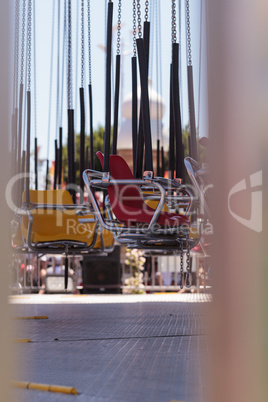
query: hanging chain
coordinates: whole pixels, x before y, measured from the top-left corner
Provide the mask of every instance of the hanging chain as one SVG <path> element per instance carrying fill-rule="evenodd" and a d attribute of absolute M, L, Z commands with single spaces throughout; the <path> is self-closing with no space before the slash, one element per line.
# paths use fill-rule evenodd
<path fill-rule="evenodd" d="M 145 20 L 147 23 L 148 19 L 149 5 L 149 0 L 146 0 L 145 3 Z"/>
<path fill-rule="evenodd" d="M 20 4 L 19 0 L 16 0 L 15 13 L 15 25 L 14 46 L 14 68 L 13 75 L 14 73 L 13 82 L 13 102 L 14 108 L 16 108 L 18 104 L 18 66 L 19 60 L 18 62 L 19 46 L 19 33 L 20 13 Z"/>
<path fill-rule="evenodd" d="M 71 0 L 68 0 L 68 69 L 67 67 L 68 73 L 68 109 L 72 109 L 72 82 L 72 4 Z"/>
<path fill-rule="evenodd" d="M 139 39 L 142 38 L 142 34 L 141 17 L 141 9 L 140 0 L 137 0 L 137 13 L 138 29 L 138 35 Z"/>
<path fill-rule="evenodd" d="M 189 0 L 186 0 L 186 22 L 187 26 L 186 28 L 187 44 L 188 62 L 188 66 L 191 66 L 192 64 L 192 60 L 191 43 L 191 38 L 190 21 L 190 11 Z"/>
<path fill-rule="evenodd" d="M 172 0 L 172 8 L 171 17 L 172 35 L 172 43 L 176 43 L 177 39 L 176 21 L 176 0 Z"/>
<path fill-rule="evenodd" d="M 183 252 L 183 244 L 181 241 L 180 250 L 180 288 L 183 289 L 183 255 L 184 257 Z"/>
<path fill-rule="evenodd" d="M 83 89 L 84 85 L 84 57 L 85 53 L 84 44 L 84 0 L 81 0 L 81 86 Z"/>
<path fill-rule="evenodd" d="M 136 39 L 136 27 L 137 29 L 136 24 L 136 0 L 133 0 L 133 57 L 135 57 L 137 56 Z"/>
<path fill-rule="evenodd" d="M 120 55 L 120 46 L 121 30 L 121 9 L 122 5 L 121 0 L 118 0 L 118 18 L 117 35 L 117 55 Z"/>
<path fill-rule="evenodd" d="M 186 252 L 186 267 L 187 273 L 186 271 L 185 286 L 188 288 L 190 288 L 192 284 L 192 275 L 190 269 L 190 246 L 188 241 L 187 240 L 186 247 L 187 251 Z"/>
<path fill-rule="evenodd" d="M 88 0 L 87 3 L 88 21 L 88 55 L 89 73 L 89 83 L 91 86 L 92 80 L 91 75 L 92 77 L 91 68 L 91 21 L 90 4 L 90 0 Z"/>
<path fill-rule="evenodd" d="M 24 76 L 24 60 L 25 42 L 25 24 L 26 6 L 26 0 L 23 0 L 22 7 L 22 29 L 21 48 L 21 68 L 20 83 L 23 84 Z"/>
<path fill-rule="evenodd" d="M 31 89 L 31 53 L 32 33 L 32 0 L 28 0 L 28 12 L 27 31 L 27 43 L 28 49 L 27 60 L 28 66 L 27 64 L 28 72 L 28 81 L 27 90 L 30 91 Z"/>

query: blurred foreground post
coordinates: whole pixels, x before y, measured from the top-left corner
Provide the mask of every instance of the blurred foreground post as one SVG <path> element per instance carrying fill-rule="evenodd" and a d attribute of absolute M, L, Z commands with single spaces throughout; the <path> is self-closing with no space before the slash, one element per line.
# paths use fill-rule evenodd
<path fill-rule="evenodd" d="M 213 260 L 214 282 L 212 361 L 211 402 L 263 402 L 268 400 L 268 304 L 267 300 L 268 266 L 267 191 L 268 179 L 268 0 L 239 0 L 226 2 L 221 0 L 207 0 L 208 57 L 209 103 L 209 133 L 212 140 L 212 155 L 211 159 L 214 185 L 214 195 L 213 204 L 215 243 Z"/>
<path fill-rule="evenodd" d="M 11 12 L 11 7 L 16 6 L 14 1 L 5 0 L 0 2 L 0 56 L 1 60 L 0 67 L 0 190 L 0 223 L 1 221 L 0 230 L 0 320 L 1 324 L 0 337 L 0 378 L 1 402 L 10 401 L 10 389 L 11 353 L 10 324 L 8 300 L 9 272 L 9 266 L 8 253 L 10 249 L 10 224 L 8 207 L 5 200 L 5 189 L 9 178 L 10 167 L 9 148 L 11 140 L 11 101 L 10 97 L 12 85 L 11 80 L 12 69 L 11 64 L 12 47 L 10 43 L 12 33 Z"/>

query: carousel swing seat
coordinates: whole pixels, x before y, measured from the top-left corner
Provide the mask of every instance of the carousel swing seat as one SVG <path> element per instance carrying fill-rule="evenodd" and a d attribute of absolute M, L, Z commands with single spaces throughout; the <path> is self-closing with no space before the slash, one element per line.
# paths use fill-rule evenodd
<path fill-rule="evenodd" d="M 103 234 L 103 232 L 98 233 L 98 224 L 95 219 L 93 213 L 88 211 L 85 206 L 78 205 L 74 205 L 70 193 L 65 190 L 45 190 L 41 191 L 35 190 L 30 190 L 30 205 L 26 207 L 25 200 L 25 192 L 23 195 L 23 207 L 17 210 L 17 214 L 20 222 L 18 226 L 17 233 L 13 239 L 13 245 L 19 251 L 25 250 L 44 253 L 48 252 L 59 253 L 66 253 L 92 252 L 96 253 L 100 252 L 104 252 L 105 248 L 112 249 L 113 245 L 113 239 L 111 234 L 107 232 Z M 79 218 L 81 214 L 81 222 Z"/>
<path fill-rule="evenodd" d="M 86 170 L 83 175 L 92 205 L 99 221 L 103 228 L 114 232 L 116 239 L 121 243 L 126 243 L 133 247 L 145 249 L 154 249 L 164 248 L 172 250 L 179 250 L 181 246 L 186 250 L 188 246 L 193 247 L 198 241 L 190 237 L 190 219 L 185 215 L 163 211 L 167 197 L 166 190 L 163 184 L 160 184 L 160 180 L 147 177 L 146 180 L 135 180 L 129 167 L 123 158 L 117 155 L 110 155 L 110 168 L 111 178 L 104 173 L 97 172 L 90 170 Z M 108 222 L 101 213 L 99 207 L 92 190 L 92 187 L 107 188 L 108 192 L 108 197 L 106 197 L 106 206 L 110 220 Z M 155 189 L 158 194 L 158 204 L 156 209 L 151 208 L 142 197 L 142 188 L 147 188 Z M 104 158 L 102 153 L 98 151 L 97 155 L 102 165 Z M 94 177 L 98 177 L 97 181 Z"/>

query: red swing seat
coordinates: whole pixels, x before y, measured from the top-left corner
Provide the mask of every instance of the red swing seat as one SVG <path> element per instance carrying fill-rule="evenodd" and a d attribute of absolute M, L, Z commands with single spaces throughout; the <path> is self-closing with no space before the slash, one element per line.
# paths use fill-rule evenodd
<path fill-rule="evenodd" d="M 152 218 L 155 212 L 156 211 L 145 203 L 140 194 L 139 187 L 135 185 L 126 184 L 128 185 L 117 185 L 119 186 L 112 185 L 108 186 L 108 191 L 110 202 L 113 212 L 118 220 L 128 226 L 135 226 L 139 223 L 150 224 Z M 126 161 L 120 155 L 110 155 L 110 172 L 113 180 L 135 180 L 133 175 Z M 160 226 L 174 227 L 179 226 L 190 226 L 190 221 L 186 216 L 162 211 L 157 221 Z M 102 166 L 104 162 L 104 156 L 99 150 L 96 154 Z"/>

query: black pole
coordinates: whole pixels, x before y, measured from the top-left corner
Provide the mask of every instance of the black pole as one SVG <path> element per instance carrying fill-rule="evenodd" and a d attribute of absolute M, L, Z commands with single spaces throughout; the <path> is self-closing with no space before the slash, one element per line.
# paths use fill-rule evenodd
<path fill-rule="evenodd" d="M 12 154 L 14 165 L 13 164 L 14 168 L 13 167 L 14 174 L 16 174 L 18 170 L 18 141 L 17 137 L 18 129 L 18 109 L 16 108 L 12 116 Z"/>
<path fill-rule="evenodd" d="M 114 109 L 114 118 L 113 135 L 112 154 L 117 154 L 117 146 L 118 128 L 118 124 L 119 104 L 120 84 L 120 59 L 121 59 L 120 55 L 116 55 L 116 75 L 115 90 Z"/>
<path fill-rule="evenodd" d="M 35 149 L 34 147 L 35 156 L 34 161 L 35 159 L 35 190 L 38 190 L 38 148 L 37 139 L 35 136 Z"/>
<path fill-rule="evenodd" d="M 86 146 L 86 150 L 85 163 L 86 168 L 89 168 L 89 148 L 90 147 Z"/>
<path fill-rule="evenodd" d="M 11 150 L 12 170 L 12 174 L 14 177 L 19 170 L 17 156 L 17 132 L 18 126 L 17 128 L 18 120 L 18 109 L 15 109 L 13 114 L 12 117 L 12 145 Z M 19 205 L 18 202 L 19 201 L 18 192 L 19 186 L 17 186 L 12 188 L 12 199 L 16 200 L 16 204 Z"/>
<path fill-rule="evenodd" d="M 61 188 L 62 178 L 62 151 L 63 147 L 62 142 L 62 127 L 60 127 L 59 130 L 59 155 L 58 160 L 59 164 L 58 175 L 58 180 L 59 188 Z"/>
<path fill-rule="evenodd" d="M 137 144 L 137 59 L 136 57 L 132 57 L 132 140 L 133 160 L 133 171 L 135 175 L 136 169 L 136 164 Z"/>
<path fill-rule="evenodd" d="M 94 148 L 94 142 L 93 123 L 93 111 L 92 92 L 92 84 L 89 84 L 89 105 L 90 123 L 90 164 L 90 168 L 94 170 L 95 168 Z"/>
<path fill-rule="evenodd" d="M 162 145 L 161 150 L 161 177 L 164 177 L 165 169 L 165 164 L 164 153 L 164 149 Z"/>
<path fill-rule="evenodd" d="M 46 165 L 46 182 L 45 189 L 48 190 L 49 174 L 49 161 L 47 158 Z"/>
<path fill-rule="evenodd" d="M 27 135 L 26 154 L 26 202 L 28 206 L 30 202 L 30 180 L 29 176 L 30 172 L 30 150 L 31 130 L 31 92 L 27 90 Z"/>
<path fill-rule="evenodd" d="M 159 177 L 161 175 L 160 168 L 160 141 L 158 138 L 157 143 L 157 176 Z"/>
<path fill-rule="evenodd" d="M 188 66 L 187 68 L 188 84 L 188 95 L 189 103 L 190 125 L 190 135 L 189 140 L 190 144 L 190 155 L 193 159 L 197 161 L 198 157 L 197 152 L 196 131 L 195 114 L 194 98 L 193 81 L 193 73 L 192 66 Z"/>
<path fill-rule="evenodd" d="M 19 101 L 19 111 L 18 136 L 18 155 L 17 153 L 18 161 L 18 173 L 20 173 L 21 165 L 21 158 L 22 140 L 22 120 L 23 102 L 23 93 L 24 89 L 23 84 L 20 84 Z"/>
<path fill-rule="evenodd" d="M 172 179 L 174 178 L 175 162 L 174 153 L 175 155 L 174 148 L 174 129 L 173 108 L 173 92 L 172 71 L 172 63 L 170 66 L 170 100 L 169 121 L 169 158 L 168 169 L 170 173 Z"/>
<path fill-rule="evenodd" d="M 85 113 L 84 92 L 84 88 L 80 88 L 80 174 L 79 178 L 80 192 L 80 203 L 83 203 L 84 197 L 84 189 L 83 172 L 85 169 Z"/>
<path fill-rule="evenodd" d="M 113 7 L 113 3 L 109 1 L 108 6 L 107 28 L 106 57 L 106 94 L 105 117 L 105 122 L 104 145 L 104 159 L 103 172 L 109 172 L 110 170 L 109 158 L 110 154 L 110 147 L 111 125 L 111 61 L 112 39 L 112 29 Z"/>
<path fill-rule="evenodd" d="M 137 45 L 138 54 L 140 75 L 141 93 L 142 117 L 144 139 L 145 143 L 145 170 L 149 171 L 153 171 L 152 143 L 151 138 L 150 112 L 149 105 L 148 82 L 148 69 L 145 52 L 144 41 L 141 37 L 136 41 Z"/>
<path fill-rule="evenodd" d="M 137 147 L 136 166 L 135 177 L 137 178 L 141 178 L 142 176 L 142 169 L 144 150 L 144 135 L 143 126 L 144 128 L 143 119 L 143 114 L 142 95 L 140 98 L 140 107 L 139 126 L 137 142 Z M 148 77 L 149 57 L 149 53 L 150 31 L 150 24 L 147 20 L 144 23 L 144 36 L 143 34 L 144 42 L 144 50 L 145 56 L 144 60 L 146 72 L 147 82 L 147 91 L 148 89 Z"/>
<path fill-rule="evenodd" d="M 72 109 L 68 109 L 68 184 L 70 185 L 74 185 L 75 183 L 75 175 L 74 168 L 75 164 L 74 155 L 74 110 Z M 70 193 L 72 197 L 74 203 L 76 202 L 75 191 L 74 189 L 69 189 Z"/>
<path fill-rule="evenodd" d="M 67 290 L 68 284 L 68 257 L 66 254 L 65 259 L 65 267 L 64 276 L 64 280 L 65 290 Z"/>
<path fill-rule="evenodd" d="M 179 178 L 184 179 L 183 174 L 184 170 L 183 165 L 184 167 L 184 157 L 182 139 L 182 134 L 181 115 L 180 104 L 179 81 L 178 77 L 179 67 L 179 46 L 177 43 L 173 43 L 172 46 L 172 95 L 173 117 L 174 128 L 176 147 L 176 151 L 175 155 L 176 155 L 175 163 L 176 173 L 176 177 Z"/>
<path fill-rule="evenodd" d="M 58 150 L 57 141 L 55 138 L 55 149 L 54 147 L 55 154 L 54 171 L 54 176 L 53 189 L 56 190 L 57 188 L 58 169 Z"/>
<path fill-rule="evenodd" d="M 22 152 L 21 162 L 20 171 L 21 173 L 25 173 L 25 166 L 26 156 L 26 152 L 24 149 Z M 19 194 L 20 200 L 21 201 L 22 196 L 23 192 L 26 187 L 25 186 L 25 177 L 23 177 L 23 178 L 20 182 Z"/>

